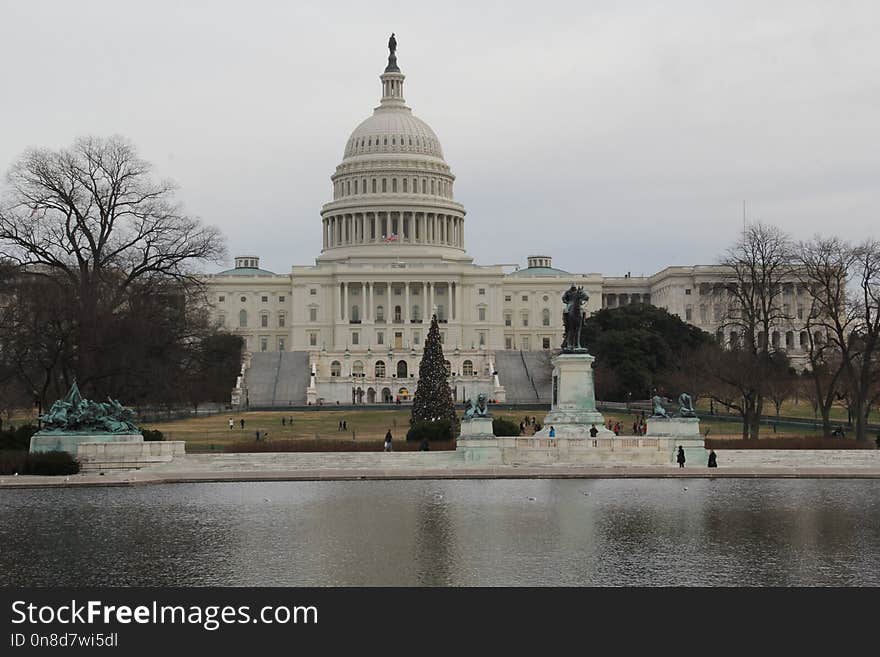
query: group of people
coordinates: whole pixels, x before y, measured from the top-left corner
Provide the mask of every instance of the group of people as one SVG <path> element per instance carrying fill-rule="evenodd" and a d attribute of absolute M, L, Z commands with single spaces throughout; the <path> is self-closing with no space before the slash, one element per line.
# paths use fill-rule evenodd
<path fill-rule="evenodd" d="M 340 420 L 338 424 L 338 431 L 347 431 L 347 421 L 345 420 Z M 391 450 L 386 450 L 389 451 Z"/>
<path fill-rule="evenodd" d="M 647 429 L 647 424 L 644 412 L 641 415 L 636 417 L 632 425 L 632 435 L 637 436 L 641 436 L 646 435 Z M 610 419 L 605 422 L 605 428 L 613 432 L 618 437 L 623 431 L 623 425 L 620 420 L 615 421 Z"/>
<path fill-rule="evenodd" d="M 529 430 L 531 430 L 531 434 L 536 433 L 542 429 L 542 425 L 538 422 L 534 416 L 525 416 L 519 425 L 520 435 L 529 435 Z"/>
<path fill-rule="evenodd" d="M 676 460 L 680 468 L 685 468 L 686 457 L 682 446 L 678 446 Z M 707 467 L 712 468 L 717 468 L 717 456 L 714 450 L 710 450 L 707 463 Z"/>

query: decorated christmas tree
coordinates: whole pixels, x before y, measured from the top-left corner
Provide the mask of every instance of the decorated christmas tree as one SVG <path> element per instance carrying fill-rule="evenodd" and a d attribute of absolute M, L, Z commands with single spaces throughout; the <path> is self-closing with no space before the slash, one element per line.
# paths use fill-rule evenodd
<path fill-rule="evenodd" d="M 431 439 L 435 438 L 440 439 L 457 437 L 460 429 L 448 380 L 448 374 L 442 347 L 437 317 L 434 315 L 425 341 L 423 354 L 419 367 L 419 379 L 413 401 L 411 422 L 413 429 L 409 434 L 423 434 Z"/>

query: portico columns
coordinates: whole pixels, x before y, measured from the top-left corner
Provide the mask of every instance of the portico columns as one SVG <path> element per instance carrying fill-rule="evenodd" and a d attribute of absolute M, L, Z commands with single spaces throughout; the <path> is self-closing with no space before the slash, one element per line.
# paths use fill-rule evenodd
<path fill-rule="evenodd" d="M 348 291 L 349 285 L 346 281 L 344 284 L 343 282 L 344 301 L 342 318 L 344 321 L 347 317 L 349 312 L 348 297 Z"/>
<path fill-rule="evenodd" d="M 410 286 L 409 282 L 404 283 L 405 295 L 404 319 L 404 323 L 408 324 L 410 319 Z"/>

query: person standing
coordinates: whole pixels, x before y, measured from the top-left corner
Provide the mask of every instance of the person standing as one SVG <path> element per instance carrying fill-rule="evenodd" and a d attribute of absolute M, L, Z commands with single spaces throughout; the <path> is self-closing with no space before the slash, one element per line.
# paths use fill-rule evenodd
<path fill-rule="evenodd" d="M 590 429 L 590 435 L 593 439 L 594 438 L 598 435 L 598 430 L 594 424 L 593 423 Z"/>
<path fill-rule="evenodd" d="M 392 452 L 392 436 L 390 428 L 385 435 L 384 448 L 384 452 Z"/>
<path fill-rule="evenodd" d="M 245 424 L 245 419 L 241 417 L 240 422 L 241 430 L 244 430 Z"/>
<path fill-rule="evenodd" d="M 682 446 L 678 446 L 677 461 L 680 468 L 684 468 L 686 457 L 685 459 L 685 454 Z"/>
<path fill-rule="evenodd" d="M 282 417 L 282 425 L 283 427 L 286 426 L 286 418 L 284 417 Z"/>
<path fill-rule="evenodd" d="M 554 426 L 552 424 L 549 431 L 549 437 L 551 438 L 555 438 L 556 436 L 556 431 Z"/>
<path fill-rule="evenodd" d="M 232 417 L 230 417 L 228 421 L 228 425 L 230 430 L 233 430 L 234 426 L 234 421 Z"/>
<path fill-rule="evenodd" d="M 713 449 L 711 450 L 708 458 L 708 462 L 707 466 L 710 468 L 717 468 L 717 456 Z"/>

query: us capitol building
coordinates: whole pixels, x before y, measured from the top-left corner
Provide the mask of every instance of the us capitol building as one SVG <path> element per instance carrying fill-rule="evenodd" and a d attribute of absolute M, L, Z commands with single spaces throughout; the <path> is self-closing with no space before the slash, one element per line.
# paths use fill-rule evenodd
<path fill-rule="evenodd" d="M 455 176 L 445 160 L 438 136 L 404 103 L 404 75 L 397 64 L 393 35 L 388 64 L 381 76 L 381 101 L 372 114 L 355 128 L 346 142 L 343 158 L 332 176 L 332 199 L 321 209 L 322 250 L 313 266 L 293 266 L 289 274 L 277 274 L 260 268 L 258 256 L 236 256 L 234 268 L 207 277 L 213 316 L 220 325 L 244 338 L 246 354 L 232 402 L 256 406 L 327 403 L 385 403 L 410 400 L 416 388 L 419 362 L 432 313 L 437 316 L 457 402 L 482 392 L 499 401 L 548 401 L 551 353 L 563 340 L 561 294 L 574 283 L 589 294 L 588 312 L 639 302 L 654 304 L 713 334 L 720 332 L 721 309 L 713 303 L 712 290 L 722 284 L 723 270 L 718 266 L 669 267 L 651 276 L 606 278 L 597 273 L 574 274 L 553 267 L 550 255 L 530 255 L 526 267 L 506 273 L 501 265 L 477 265 L 466 251 L 466 210 L 454 197 Z M 781 328 L 771 339 L 795 351 L 805 346 L 806 335 L 793 326 Z M 792 303 L 797 303 L 799 290 L 791 289 Z"/>

